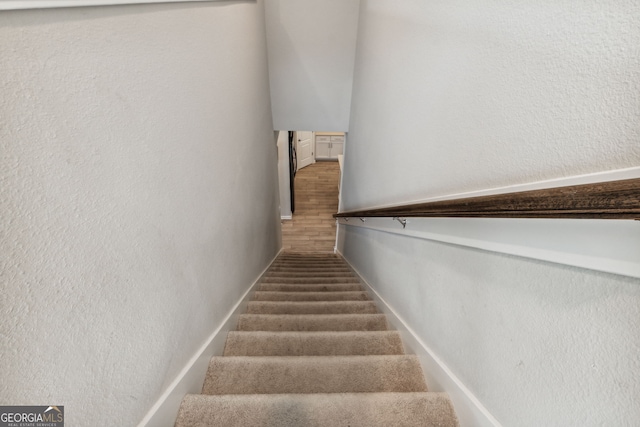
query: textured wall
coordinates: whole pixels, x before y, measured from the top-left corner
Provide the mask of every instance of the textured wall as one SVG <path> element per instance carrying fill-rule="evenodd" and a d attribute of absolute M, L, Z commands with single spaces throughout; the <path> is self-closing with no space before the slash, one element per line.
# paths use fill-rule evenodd
<path fill-rule="evenodd" d="M 515 1 L 361 1 L 349 139 L 346 149 L 342 196 L 345 210 L 640 165 L 640 2 L 636 0 L 526 3 Z M 476 397 L 505 426 L 564 426 L 635 425 L 640 418 L 638 373 L 640 280 L 632 279 L 440 243 L 401 237 L 369 230 L 342 227 L 345 255 Z"/>
<path fill-rule="evenodd" d="M 359 27 L 349 139 L 345 155 L 346 169 L 344 181 L 345 209 L 377 205 L 633 166 L 640 165 L 640 6 L 638 0 L 569 2 L 565 1 L 532 5 L 512 0 L 503 2 L 456 0 L 422 2 L 417 0 L 397 1 L 362 1 Z"/>
<path fill-rule="evenodd" d="M 357 27 L 359 0 L 266 0 L 266 10 L 271 94 L 275 129 L 284 130 L 334 131 L 348 131 Z"/>
<path fill-rule="evenodd" d="M 413 330 L 453 372 L 503 426 L 635 426 L 640 416 L 638 373 L 640 369 L 640 280 L 504 255 L 452 245 L 409 238 L 352 227 L 344 230 L 344 254 Z M 481 425 L 479 421 L 464 419 L 463 427 Z"/>
<path fill-rule="evenodd" d="M 219 324 L 280 247 L 277 162 L 269 97 L 263 3 L 236 2 L 87 8 L 5 12 L 0 15 L 0 297 L 0 404 L 65 404 L 69 426 L 135 425 Z"/>

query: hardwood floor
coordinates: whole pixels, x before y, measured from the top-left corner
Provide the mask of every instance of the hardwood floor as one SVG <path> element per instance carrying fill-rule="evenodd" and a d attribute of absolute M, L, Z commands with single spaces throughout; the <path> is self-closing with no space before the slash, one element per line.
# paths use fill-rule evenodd
<path fill-rule="evenodd" d="M 318 162 L 298 171 L 295 180 L 295 212 L 292 220 L 286 220 L 282 222 L 283 247 L 285 251 L 333 252 L 335 242 L 336 222 L 332 215 L 337 213 L 338 205 L 339 167 L 338 162 Z"/>

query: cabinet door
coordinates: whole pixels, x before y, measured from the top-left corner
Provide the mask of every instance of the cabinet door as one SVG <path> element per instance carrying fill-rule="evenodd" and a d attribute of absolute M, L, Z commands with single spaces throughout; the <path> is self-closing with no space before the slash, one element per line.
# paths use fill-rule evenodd
<path fill-rule="evenodd" d="M 316 148 L 315 155 L 316 159 L 323 159 L 330 158 L 331 154 L 330 151 L 331 141 L 329 136 L 316 136 L 315 140 L 316 144 Z"/>
<path fill-rule="evenodd" d="M 329 158 L 331 157 L 330 142 L 316 142 L 316 159 L 322 159 Z"/>
<path fill-rule="evenodd" d="M 342 155 L 344 151 L 344 136 L 331 136 L 331 157 L 336 159 L 338 155 Z"/>

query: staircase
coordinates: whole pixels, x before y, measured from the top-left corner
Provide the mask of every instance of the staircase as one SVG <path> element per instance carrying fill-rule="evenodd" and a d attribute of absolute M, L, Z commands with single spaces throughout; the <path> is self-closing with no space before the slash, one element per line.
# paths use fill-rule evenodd
<path fill-rule="evenodd" d="M 315 253 L 283 253 L 274 261 L 248 305 L 246 314 L 241 315 L 236 330 L 228 334 L 223 356 L 211 358 L 201 395 L 186 395 L 179 410 L 175 427 L 235 427 L 262 426 L 285 427 L 320 426 L 368 427 L 425 426 L 458 426 L 457 418 L 446 394 L 429 392 L 417 356 L 405 354 L 399 333 L 389 330 L 385 315 L 381 314 L 346 263 L 336 255 Z"/>

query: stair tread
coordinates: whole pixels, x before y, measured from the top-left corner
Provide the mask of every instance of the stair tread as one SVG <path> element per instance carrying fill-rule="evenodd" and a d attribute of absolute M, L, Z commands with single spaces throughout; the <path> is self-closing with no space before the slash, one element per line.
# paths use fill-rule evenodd
<path fill-rule="evenodd" d="M 265 274 L 265 277 L 274 278 L 278 277 L 285 278 L 316 278 L 314 277 L 323 278 L 330 278 L 343 277 L 356 278 L 351 272 L 347 271 L 310 271 L 292 272 L 274 271 L 270 271 Z"/>
<path fill-rule="evenodd" d="M 256 291 L 251 299 L 254 301 L 336 301 L 349 300 L 353 301 L 358 300 L 370 300 L 369 295 L 364 291 L 323 292 L 294 292 L 272 291 Z"/>
<path fill-rule="evenodd" d="M 292 284 L 339 284 L 360 283 L 359 279 L 354 276 L 332 277 L 316 277 L 300 278 L 302 277 L 264 277 L 261 281 L 261 283 L 269 283 Z"/>
<path fill-rule="evenodd" d="M 330 426 L 375 427 L 403 426 L 408 427 L 457 427 L 458 422 L 449 398 L 445 393 L 422 392 L 410 393 L 347 393 L 325 394 L 281 394 L 259 395 L 187 395 L 183 401 L 175 426 L 180 427 L 297 427 L 302 426 L 311 427 Z"/>
<path fill-rule="evenodd" d="M 315 273 L 322 273 L 326 274 L 331 273 L 348 274 L 352 273 L 349 269 L 335 268 L 316 268 L 312 269 L 306 268 L 275 268 L 268 270 L 267 275 L 271 275 L 286 274 L 292 275 L 302 273 L 314 274 Z"/>
<path fill-rule="evenodd" d="M 346 265 L 345 261 L 339 258 L 310 257 L 303 258 L 291 257 L 280 257 L 275 260 L 273 264 L 302 264 L 306 263 L 311 264 L 317 263 L 336 264 Z"/>
<path fill-rule="evenodd" d="M 305 271 L 309 267 L 292 265 L 292 266 L 277 265 L 273 264 L 269 269 L 269 271 L 279 271 L 283 270 L 290 269 L 294 271 Z M 334 267 L 324 266 L 320 266 L 314 267 L 315 270 L 324 271 L 338 270 L 339 271 L 353 271 L 346 265 L 339 265 Z"/>
<path fill-rule="evenodd" d="M 344 267 L 348 266 L 345 262 L 341 261 L 333 260 L 281 260 L 273 262 L 272 266 L 276 267 L 283 266 L 302 267 L 325 266 L 329 266 Z"/>
<path fill-rule="evenodd" d="M 277 259 L 288 258 L 322 258 L 341 259 L 339 256 L 333 253 L 320 252 L 316 252 L 310 251 L 303 254 L 296 252 L 291 251 L 289 252 L 284 252 L 279 255 Z"/>
<path fill-rule="evenodd" d="M 243 394 L 314 393 L 367 392 L 405 392 L 428 391 L 418 358 L 413 355 L 376 355 L 370 356 L 271 356 L 264 357 L 236 356 L 213 357 L 210 361 L 202 391 L 203 394 Z"/>
<path fill-rule="evenodd" d="M 233 331 L 228 333 L 224 352 L 224 356 L 298 356 L 361 355 L 398 355 L 405 354 L 399 332 L 395 331 L 332 331 L 298 332 L 244 331 Z"/>
<path fill-rule="evenodd" d="M 385 314 L 314 314 L 298 315 L 286 314 L 282 315 L 264 314 L 243 314 L 239 316 L 237 330 L 288 331 L 359 331 L 388 330 L 388 324 Z"/>
<path fill-rule="evenodd" d="M 297 284 L 275 283 L 261 283 L 258 287 L 258 291 L 273 291 L 296 292 L 331 292 L 354 291 L 363 291 L 364 289 L 361 284 L 357 283 L 339 284 L 340 283 L 332 284 Z"/>

